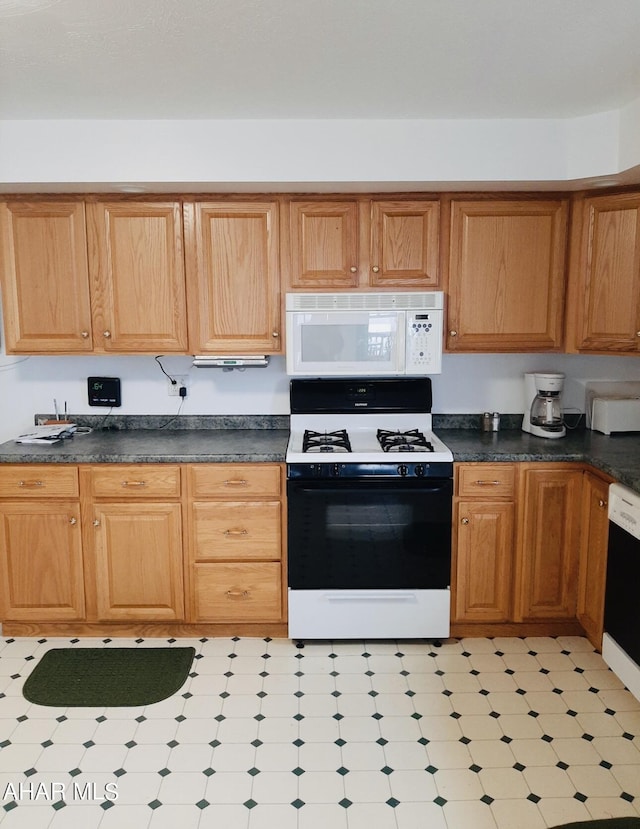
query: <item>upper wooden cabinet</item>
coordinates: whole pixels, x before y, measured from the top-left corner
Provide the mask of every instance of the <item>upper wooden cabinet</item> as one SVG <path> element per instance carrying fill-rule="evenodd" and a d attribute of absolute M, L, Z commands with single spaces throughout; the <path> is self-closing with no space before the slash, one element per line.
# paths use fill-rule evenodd
<path fill-rule="evenodd" d="M 189 340 L 191 353 L 270 353 L 282 351 L 280 318 L 278 202 L 197 202 L 184 205 L 186 244 L 187 285 L 189 308 Z"/>
<path fill-rule="evenodd" d="M 317 288 L 354 289 L 359 286 L 360 264 L 359 211 L 358 200 L 315 202 L 291 200 L 289 208 L 290 258 L 290 287 L 294 289 L 313 290 Z"/>
<path fill-rule="evenodd" d="M 101 202 L 87 205 L 88 244 L 95 351 L 144 353 L 187 352 L 186 304 L 181 204 L 177 202 L 158 203 L 154 202 Z"/>
<path fill-rule="evenodd" d="M 83 202 L 60 202 L 37 203 L 17 202 L 0 203 L 0 236 L 5 343 L 7 353 L 58 353 L 91 352 L 93 348 L 85 226 L 85 210 Z"/>
<path fill-rule="evenodd" d="M 284 247 L 289 251 L 289 288 L 293 290 L 411 288 L 422 290 L 438 285 L 440 203 L 438 199 L 428 200 L 397 199 L 393 200 L 354 198 L 328 201 L 290 199 L 286 216 Z"/>
<path fill-rule="evenodd" d="M 97 203 L 44 201 L 40 203 L 11 202 L 0 204 L 0 223 L 4 285 L 4 311 L 7 352 L 12 353 L 158 353 L 187 351 L 185 283 L 181 207 L 180 202 L 101 202 Z"/>
<path fill-rule="evenodd" d="M 611 353 L 609 352 L 636 353 L 640 350 L 640 193 L 583 198 L 576 201 L 574 228 L 572 240 L 567 332 L 568 351 Z"/>
<path fill-rule="evenodd" d="M 448 277 L 447 348 L 452 351 L 485 352 L 558 351 L 562 345 L 568 201 L 563 199 L 538 200 L 488 199 L 471 201 L 454 199 L 451 203 L 451 220 Z"/>

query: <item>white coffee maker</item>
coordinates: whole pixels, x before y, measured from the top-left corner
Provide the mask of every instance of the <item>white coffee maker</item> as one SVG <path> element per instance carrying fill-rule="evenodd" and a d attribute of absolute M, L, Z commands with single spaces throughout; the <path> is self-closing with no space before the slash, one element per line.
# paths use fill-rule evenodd
<path fill-rule="evenodd" d="M 561 398 L 564 382 L 564 373 L 525 373 L 525 411 L 523 417 L 522 430 L 537 436 L 548 438 L 560 438 L 566 435 L 566 431 L 561 404 Z"/>

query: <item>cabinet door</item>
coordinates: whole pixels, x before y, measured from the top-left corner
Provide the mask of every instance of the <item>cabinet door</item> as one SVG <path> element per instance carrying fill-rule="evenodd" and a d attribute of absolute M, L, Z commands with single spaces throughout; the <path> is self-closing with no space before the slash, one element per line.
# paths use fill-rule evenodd
<path fill-rule="evenodd" d="M 184 261 L 181 205 L 177 202 L 161 203 L 116 202 L 88 204 L 87 208 L 88 240 L 92 301 L 96 349 L 108 352 L 129 352 L 144 353 L 187 352 L 187 329 Z"/>
<path fill-rule="evenodd" d="M 289 208 L 290 259 L 290 287 L 294 289 L 313 290 L 318 288 L 353 289 L 358 287 L 360 267 L 359 234 L 359 211 L 358 200 L 312 202 L 291 200 Z"/>
<path fill-rule="evenodd" d="M 451 227 L 447 348 L 456 351 L 558 351 L 562 345 L 565 256 L 568 206 L 566 201 L 459 201 L 453 200 L 451 210 Z"/>
<path fill-rule="evenodd" d="M 640 348 L 640 195 L 635 194 L 586 199 L 576 211 L 579 221 L 573 241 L 569 318 L 570 328 L 570 346 L 573 350 L 589 352 L 637 352 Z"/>
<path fill-rule="evenodd" d="M 102 621 L 178 621 L 184 619 L 183 569 L 180 504 L 143 503 L 109 503 L 94 505 L 94 537 L 93 542 L 97 620 Z"/>
<path fill-rule="evenodd" d="M 369 285 L 373 287 L 383 287 L 424 288 L 437 286 L 439 282 L 439 201 L 382 201 L 374 200 L 371 205 L 371 245 Z"/>
<path fill-rule="evenodd" d="M 1 262 L 0 275 L 3 279 L 3 304 L 7 353 L 87 352 L 93 349 L 88 276 L 84 204 L 77 202 L 52 202 L 34 203 L 11 202 L 0 204 L 0 232 Z"/>
<path fill-rule="evenodd" d="M 607 556 L 608 528 L 608 482 L 589 472 L 585 472 L 582 505 L 582 530 L 580 550 L 579 581 L 577 616 L 589 639 L 596 648 L 601 649 L 602 642 Z"/>
<path fill-rule="evenodd" d="M 578 554 L 580 537 L 582 471 L 578 469 L 554 468 L 545 464 L 523 464 L 520 476 L 521 485 L 519 501 L 519 538 L 517 546 L 519 575 L 516 599 L 516 621 L 543 619 L 575 618 L 577 601 Z"/>
<path fill-rule="evenodd" d="M 494 622 L 509 621 L 511 612 L 513 539 L 515 508 L 513 502 L 458 501 L 455 511 L 455 596 L 454 621 L 475 621 Z"/>
<path fill-rule="evenodd" d="M 85 615 L 82 551 L 78 502 L 69 501 L 56 503 L 5 503 L 0 508 L 0 572 L 2 587 L 0 592 L 1 618 L 5 620 L 31 622 L 82 620 Z"/>
<path fill-rule="evenodd" d="M 185 230 L 189 239 L 187 260 L 190 350 L 194 353 L 271 353 L 281 351 L 278 228 L 278 206 L 276 202 L 232 202 L 185 204 Z"/>

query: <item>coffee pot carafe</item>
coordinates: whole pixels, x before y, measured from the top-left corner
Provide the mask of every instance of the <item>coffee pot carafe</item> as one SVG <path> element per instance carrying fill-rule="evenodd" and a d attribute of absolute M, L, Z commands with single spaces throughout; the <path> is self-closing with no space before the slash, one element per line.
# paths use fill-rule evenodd
<path fill-rule="evenodd" d="M 522 426 L 522 430 L 544 438 L 559 438 L 565 435 L 566 431 L 561 403 L 561 398 L 564 381 L 564 374 L 558 373 L 538 373 L 525 373 L 526 406 Z"/>

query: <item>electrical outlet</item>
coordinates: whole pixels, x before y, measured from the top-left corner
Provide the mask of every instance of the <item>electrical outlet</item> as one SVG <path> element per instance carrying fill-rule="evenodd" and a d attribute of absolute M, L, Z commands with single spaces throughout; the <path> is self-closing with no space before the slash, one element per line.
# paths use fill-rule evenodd
<path fill-rule="evenodd" d="M 188 390 L 189 384 L 189 375 L 171 375 L 175 383 L 171 383 L 171 381 L 168 381 L 168 396 L 178 397 L 180 396 L 179 391 L 182 386 Z"/>

